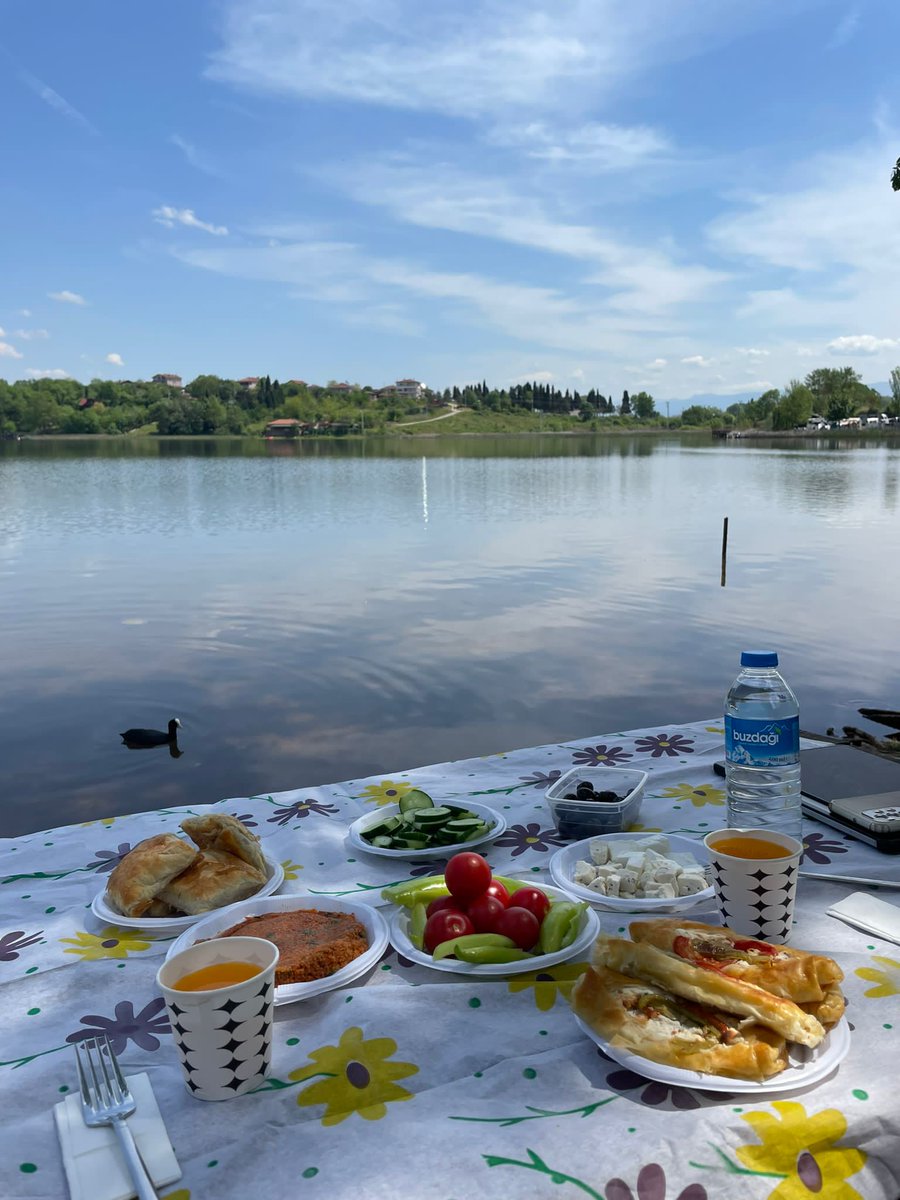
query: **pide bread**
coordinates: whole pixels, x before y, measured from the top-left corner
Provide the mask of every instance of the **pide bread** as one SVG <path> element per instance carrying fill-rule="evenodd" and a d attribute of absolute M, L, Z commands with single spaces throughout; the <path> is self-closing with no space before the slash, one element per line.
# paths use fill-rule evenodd
<path fill-rule="evenodd" d="M 175 878 L 187 869 L 199 856 L 199 850 L 170 832 L 153 836 L 141 842 L 120 861 L 111 873 L 107 886 L 107 892 L 114 905 L 124 916 L 137 917 L 145 915 L 162 890 Z"/>
<path fill-rule="evenodd" d="M 606 967 L 628 976 L 644 980 L 694 1003 L 747 1017 L 792 1041 L 811 1047 L 818 1046 L 826 1033 L 818 1019 L 790 999 L 774 995 L 758 986 L 696 965 L 646 942 L 633 942 L 601 935 L 592 950 L 592 964 L 595 968 Z"/>
<path fill-rule="evenodd" d="M 741 936 L 732 930 L 675 918 L 637 921 L 630 923 L 630 934 L 634 941 L 652 945 L 700 968 L 761 987 L 774 995 L 790 999 L 799 1004 L 824 1001 L 828 987 L 841 981 L 844 974 L 832 958 Z"/>
<path fill-rule="evenodd" d="M 107 884 L 107 898 L 125 917 L 158 919 L 186 915 L 197 915 L 247 898 L 257 893 L 267 880 L 269 872 L 257 838 L 237 819 L 225 813 L 185 819 L 181 826 L 196 842 L 200 849 L 173 833 L 155 835 L 140 843 L 117 864 Z"/>
<path fill-rule="evenodd" d="M 666 989 L 602 966 L 589 969 L 578 981 L 572 991 L 572 1007 L 576 1014 L 612 1045 L 632 1051 L 652 1061 L 684 1069 L 749 1080 L 761 1081 L 781 1072 L 787 1065 L 786 1039 L 766 1027 L 744 1020 L 736 1015 L 710 1009 L 678 997 Z"/>

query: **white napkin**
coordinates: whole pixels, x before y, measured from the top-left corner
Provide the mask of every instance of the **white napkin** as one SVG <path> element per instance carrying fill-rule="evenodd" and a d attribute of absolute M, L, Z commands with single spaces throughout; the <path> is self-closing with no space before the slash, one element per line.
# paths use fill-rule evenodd
<path fill-rule="evenodd" d="M 80 1094 L 71 1094 L 53 1108 L 71 1200 L 128 1200 L 136 1194 L 116 1133 L 108 1126 L 89 1128 L 83 1122 Z M 136 1112 L 127 1120 L 146 1168 L 157 1188 L 180 1179 L 181 1171 L 173 1150 L 147 1074 L 126 1077 L 137 1104 Z"/>
<path fill-rule="evenodd" d="M 863 892 L 854 892 L 827 910 L 828 914 L 868 933 L 900 944 L 900 908 Z"/>

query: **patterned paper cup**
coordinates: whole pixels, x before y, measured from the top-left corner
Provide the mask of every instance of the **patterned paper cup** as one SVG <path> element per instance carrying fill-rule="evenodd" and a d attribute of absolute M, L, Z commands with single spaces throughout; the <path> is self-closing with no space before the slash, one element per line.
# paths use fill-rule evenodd
<path fill-rule="evenodd" d="M 196 1098 L 209 1101 L 226 1100 L 256 1088 L 264 1079 L 270 1067 L 273 1014 L 274 976 L 280 952 L 274 944 L 261 938 L 235 936 L 198 942 L 162 965 L 157 975 L 157 984 L 165 999 L 173 1035 L 188 1089 Z M 186 975 L 217 963 L 243 962 L 258 967 L 258 973 L 242 983 L 200 991 L 177 990 L 172 986 Z"/>
<path fill-rule="evenodd" d="M 704 842 L 709 852 L 718 906 L 725 925 L 741 934 L 763 940 L 785 943 L 790 936 L 800 857 L 803 851 L 802 843 L 788 835 L 766 830 L 721 829 L 706 835 Z M 767 842 L 783 852 L 772 858 L 735 856 L 717 847 L 732 837 Z"/>

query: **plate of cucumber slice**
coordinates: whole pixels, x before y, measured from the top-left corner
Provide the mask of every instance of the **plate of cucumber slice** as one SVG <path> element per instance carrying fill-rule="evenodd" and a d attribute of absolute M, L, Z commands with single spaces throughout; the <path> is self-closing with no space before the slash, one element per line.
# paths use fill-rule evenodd
<path fill-rule="evenodd" d="M 507 828 L 503 815 L 488 807 L 470 802 L 438 801 L 420 789 L 414 788 L 403 795 L 398 803 L 383 807 L 376 812 L 366 813 L 351 824 L 348 832 L 351 846 L 366 853 L 401 859 L 423 859 L 448 857 L 462 849 L 473 849 L 499 836 Z"/>

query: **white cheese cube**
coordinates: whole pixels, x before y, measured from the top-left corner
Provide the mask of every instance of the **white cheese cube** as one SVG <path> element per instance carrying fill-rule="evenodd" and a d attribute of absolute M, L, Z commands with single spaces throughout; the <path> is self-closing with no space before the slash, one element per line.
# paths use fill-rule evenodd
<path fill-rule="evenodd" d="M 606 877 L 606 895 L 616 897 L 620 895 L 620 875 L 617 873 L 612 873 Z"/>
<path fill-rule="evenodd" d="M 620 870 L 619 875 L 619 895 L 636 895 L 640 875 L 636 872 L 626 867 Z"/>
<path fill-rule="evenodd" d="M 644 885 L 644 897 L 648 899 L 673 899 L 676 895 L 675 887 L 671 884 L 654 882 L 649 882 Z"/>
<path fill-rule="evenodd" d="M 591 841 L 590 846 L 590 852 L 593 863 L 599 866 L 608 863 L 610 856 L 609 844 L 601 839 L 597 838 Z"/>
<path fill-rule="evenodd" d="M 675 865 L 665 866 L 660 865 L 655 868 L 652 875 L 652 882 L 659 884 L 674 885 L 679 871 Z"/>
<path fill-rule="evenodd" d="M 601 895 L 606 895 L 606 879 L 601 876 L 597 876 L 587 885 L 589 889 Z"/>
<path fill-rule="evenodd" d="M 677 881 L 677 893 L 679 897 L 693 895 L 705 890 L 708 885 L 706 878 L 701 874 L 684 871 L 679 877 Z"/>
<path fill-rule="evenodd" d="M 624 866 L 636 875 L 639 875 L 644 871 L 646 859 L 643 852 L 628 854 Z"/>
<path fill-rule="evenodd" d="M 590 884 L 596 875 L 596 869 L 593 864 L 583 860 L 576 861 L 573 876 L 573 882 L 586 886 Z"/>

